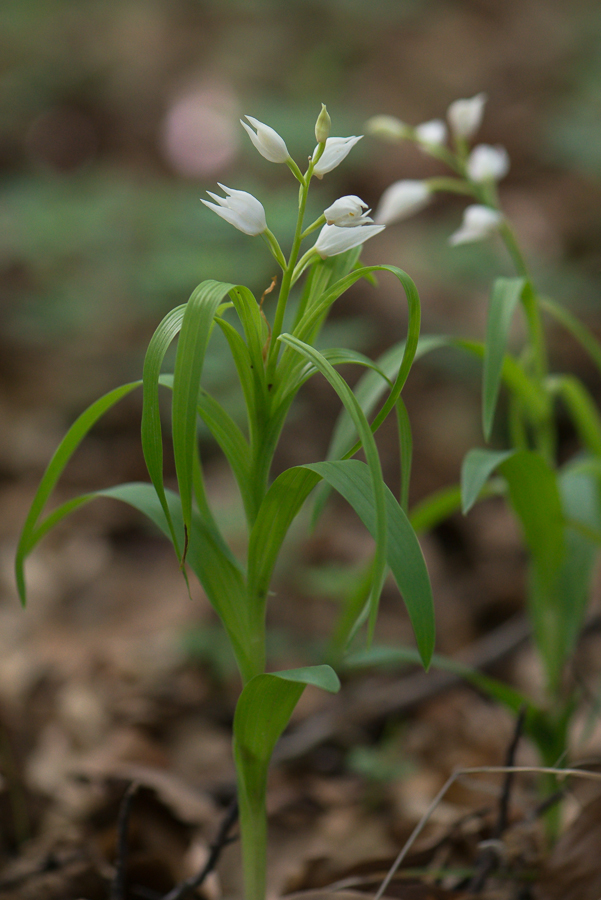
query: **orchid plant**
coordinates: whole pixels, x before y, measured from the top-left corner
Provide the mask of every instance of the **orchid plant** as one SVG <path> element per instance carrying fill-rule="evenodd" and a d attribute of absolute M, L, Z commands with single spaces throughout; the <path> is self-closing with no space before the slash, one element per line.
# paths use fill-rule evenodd
<path fill-rule="evenodd" d="M 156 329 L 148 347 L 141 380 L 118 387 L 92 404 L 72 425 L 51 460 L 35 496 L 19 542 L 16 564 L 17 583 L 23 604 L 26 596 L 24 562 L 39 542 L 61 519 L 97 496 L 123 500 L 149 517 L 173 544 L 184 576 L 191 569 L 219 616 L 231 642 L 243 685 L 233 723 L 243 864 L 246 900 L 263 900 L 265 892 L 267 824 L 265 806 L 268 767 L 272 752 L 307 684 L 336 692 L 339 679 L 329 664 L 276 672 L 266 672 L 266 607 L 274 565 L 291 524 L 318 483 L 336 490 L 353 508 L 375 540 L 375 557 L 360 592 L 344 612 L 336 631 L 336 646 L 342 651 L 363 626 L 373 635 L 382 583 L 390 569 L 400 589 L 414 629 L 419 656 L 427 667 L 433 651 L 434 631 L 432 595 L 424 559 L 405 509 L 411 455 L 407 454 L 409 426 L 401 394 L 418 347 L 420 320 L 419 294 L 408 274 L 391 265 L 360 266 L 361 244 L 381 232 L 385 224 L 372 222 L 366 204 L 354 194 L 337 199 L 310 225 L 304 223 L 306 200 L 314 177 L 323 178 L 343 161 L 361 137 L 330 137 L 330 118 L 324 105 L 315 126 L 316 144 L 304 173 L 290 156 L 285 141 L 273 128 L 248 115 L 242 125 L 259 153 L 269 162 L 287 166 L 298 185 L 298 217 L 288 255 L 268 225 L 264 205 L 248 192 L 219 185 L 224 196 L 210 192 L 204 204 L 228 223 L 251 237 L 260 235 L 282 273 L 274 311 L 264 310 L 267 289 L 259 302 L 244 285 L 203 281 L 185 304 L 170 311 Z M 151 483 L 131 483 L 78 496 L 42 515 L 62 472 L 80 443 L 101 416 L 123 397 L 143 386 L 141 443 Z M 373 280 L 373 272 L 390 272 L 404 293 L 409 310 L 406 339 L 387 356 L 385 368 L 354 350 L 334 348 L 319 353 L 314 344 L 333 304 L 359 279 Z M 291 405 L 301 387 L 318 373 L 334 388 L 349 419 L 327 461 L 293 466 L 272 479 L 272 460 Z M 219 527 L 207 496 L 198 438 L 198 423 L 202 421 L 226 457 L 239 490 L 248 528 L 244 560 L 235 557 Z M 246 429 L 241 428 L 202 384 L 203 364 L 208 344 L 217 328 L 225 337 L 246 405 Z M 385 484 L 374 434 L 391 413 L 397 414 L 402 451 L 402 493 L 400 503 Z M 161 387 L 171 392 L 171 436 L 178 491 L 165 487 L 163 471 L 163 428 L 158 397 Z M 354 393 L 335 367 L 351 363 L 367 368 L 382 388 L 378 412 L 371 399 Z M 178 340 L 173 374 L 162 373 L 165 354 L 176 336 Z M 289 303 L 291 292 L 305 272 L 306 277 L 293 312 Z M 315 243 L 302 253 L 302 243 L 319 229 Z M 353 458 L 361 448 L 366 462 Z"/>
<path fill-rule="evenodd" d="M 391 116 L 377 116 L 368 123 L 369 132 L 392 142 L 411 141 L 452 171 L 449 177 L 397 181 L 385 191 L 374 216 L 376 223 L 389 225 L 421 210 L 441 191 L 451 191 L 470 198 L 461 226 L 448 239 L 453 246 L 500 237 L 515 269 L 515 276 L 498 278 L 491 289 L 485 341 L 436 335 L 421 337 L 416 356 L 450 345 L 483 361 L 482 424 L 485 442 L 491 441 L 499 391 L 503 383 L 508 392 L 507 445 L 498 449 L 472 448 L 463 461 L 461 483 L 427 498 L 411 511 L 411 521 L 418 532 L 432 527 L 461 507 L 466 514 L 476 502 L 496 494 L 506 497 L 520 524 L 529 553 L 528 604 L 534 639 L 545 677 L 545 697 L 539 702 L 501 683 L 438 657 L 434 663 L 457 671 L 515 711 L 526 707 L 526 728 L 538 746 L 545 766 L 557 765 L 565 757 L 569 726 L 576 704 L 577 690 L 567 684 L 566 669 L 585 619 L 593 572 L 601 539 L 601 416 L 585 385 L 573 375 L 550 372 L 543 312 L 565 328 L 581 345 L 601 372 L 601 343 L 569 310 L 539 293 L 510 221 L 499 203 L 498 183 L 509 171 L 509 157 L 503 146 L 471 145 L 482 121 L 486 99 L 483 94 L 453 102 L 447 112 L 448 128 L 442 120 L 413 128 Z M 558 460 L 557 402 L 569 416 L 582 447 L 564 463 Z M 520 306 L 526 323 L 526 340 L 517 355 L 508 349 L 509 330 L 515 312 Z M 358 665 L 393 657 L 405 660 L 414 656 L 411 650 L 373 648 L 354 657 Z M 380 388 L 366 375 L 356 393 L 370 393 L 376 403 Z"/>

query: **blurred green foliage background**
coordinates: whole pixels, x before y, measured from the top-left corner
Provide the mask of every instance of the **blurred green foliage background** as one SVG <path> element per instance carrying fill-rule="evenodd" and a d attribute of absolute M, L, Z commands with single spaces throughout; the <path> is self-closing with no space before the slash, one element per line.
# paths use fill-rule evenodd
<path fill-rule="evenodd" d="M 138 377 L 145 341 L 165 310 L 184 301 L 197 283 L 207 277 L 247 283 L 258 295 L 268 286 L 274 265 L 262 244 L 234 231 L 198 202 L 217 181 L 253 192 L 265 203 L 271 228 L 286 242 L 295 216 L 295 189 L 286 168 L 270 165 L 256 153 L 237 122 L 247 112 L 277 128 L 300 163 L 313 149 L 313 125 L 321 102 L 327 102 L 336 135 L 361 134 L 367 117 L 388 112 L 413 123 L 442 116 L 451 100 L 484 90 L 490 95 L 481 141 L 507 144 L 513 166 L 501 194 L 536 265 L 550 284 L 583 309 L 598 304 L 601 225 L 599 210 L 601 163 L 601 10 L 594 0 L 383 0 L 77 0 L 4 0 L 0 6 L 0 183 L 1 377 L 4 391 L 39 391 L 32 403 L 62 402 L 75 407 L 122 378 Z M 450 251 L 444 241 L 461 216 L 461 200 L 443 198 L 417 218 L 390 229 L 364 249 L 366 259 L 403 265 L 418 283 L 424 299 L 426 326 L 459 328 L 474 315 L 466 296 L 485 288 L 492 273 L 507 264 L 495 247 L 473 247 Z M 434 163 L 410 148 L 385 146 L 366 136 L 344 164 L 312 193 L 316 214 L 341 193 L 357 193 L 373 206 L 391 180 L 436 174 Z M 369 309 L 374 339 L 403 324 L 398 300 L 384 293 Z M 218 357 L 213 360 L 213 379 L 228 381 Z M 347 308 L 354 315 L 362 309 L 359 292 Z"/>

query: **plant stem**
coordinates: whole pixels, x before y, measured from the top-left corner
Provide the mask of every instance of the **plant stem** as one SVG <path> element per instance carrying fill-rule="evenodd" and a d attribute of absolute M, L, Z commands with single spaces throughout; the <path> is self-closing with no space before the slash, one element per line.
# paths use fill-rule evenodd
<path fill-rule="evenodd" d="M 297 260 L 302 238 L 302 227 L 308 192 L 310 174 L 310 168 L 299 190 L 299 209 L 293 242 L 286 269 L 284 271 L 276 308 L 267 363 L 267 373 L 268 383 L 272 383 L 280 347 L 277 339 L 281 333 L 282 329 L 285 311 L 292 282 L 293 271 Z"/>

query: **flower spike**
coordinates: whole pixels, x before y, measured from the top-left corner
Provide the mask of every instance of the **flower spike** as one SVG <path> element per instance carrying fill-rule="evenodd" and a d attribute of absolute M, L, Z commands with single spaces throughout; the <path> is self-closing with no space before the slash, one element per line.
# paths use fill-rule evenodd
<path fill-rule="evenodd" d="M 248 134 L 253 144 L 262 156 L 269 161 L 276 163 L 285 163 L 291 158 L 283 139 L 274 129 L 251 116 L 244 116 L 256 130 L 256 132 L 246 123 L 241 118 L 240 122 Z"/>
<path fill-rule="evenodd" d="M 219 183 L 219 186 L 227 196 L 223 199 L 213 192 L 207 191 L 208 195 L 214 199 L 215 203 L 201 199 L 202 203 L 236 228 L 246 234 L 253 236 L 266 232 L 267 226 L 264 208 L 260 201 L 248 192 L 230 189 Z"/>

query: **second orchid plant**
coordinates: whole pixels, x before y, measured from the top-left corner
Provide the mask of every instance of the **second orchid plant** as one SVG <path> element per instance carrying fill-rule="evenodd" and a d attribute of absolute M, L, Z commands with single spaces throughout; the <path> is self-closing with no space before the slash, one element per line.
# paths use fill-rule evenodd
<path fill-rule="evenodd" d="M 482 424 L 485 441 L 490 442 L 501 386 L 507 388 L 507 417 L 498 435 L 505 435 L 501 448 L 480 447 L 470 450 L 463 461 L 460 483 L 426 499 L 410 512 L 418 532 L 432 527 L 460 507 L 466 514 L 476 502 L 497 494 L 506 497 L 521 526 L 529 557 L 527 592 L 532 631 L 544 675 L 544 695 L 537 699 L 465 668 L 462 674 L 515 711 L 526 709 L 525 726 L 547 766 L 557 765 L 567 753 L 569 731 L 579 691 L 570 675 L 569 664 L 586 616 L 595 564 L 601 542 L 601 414 L 584 384 L 573 375 L 550 371 L 543 313 L 570 332 L 601 372 L 601 343 L 569 310 L 539 292 L 511 224 L 499 201 L 498 183 L 509 171 L 509 157 L 503 146 L 470 145 L 481 124 L 487 97 L 482 94 L 453 102 L 447 112 L 448 125 L 439 120 L 412 127 L 391 116 L 376 116 L 367 125 L 372 134 L 394 142 L 411 141 L 450 169 L 452 175 L 421 180 L 400 180 L 384 191 L 374 221 L 387 225 L 420 211 L 441 191 L 450 191 L 470 197 L 461 226 L 449 239 L 454 246 L 500 236 L 516 272 L 513 277 L 499 277 L 492 286 L 484 341 L 441 335 L 422 336 L 416 356 L 450 345 L 483 361 Z M 567 413 L 580 444 L 579 451 L 564 461 L 558 452 L 558 404 Z M 509 333 L 513 316 L 521 306 L 527 335 L 518 352 L 510 352 Z M 359 655 L 355 661 L 362 664 L 383 656 L 374 650 Z M 365 376 L 357 390 L 366 392 L 370 376 Z M 391 653 L 406 660 L 408 654 L 399 648 Z M 435 657 L 434 663 L 448 667 L 449 661 Z M 373 384 L 371 394 L 376 399 L 380 389 Z"/>
<path fill-rule="evenodd" d="M 284 140 L 274 129 L 249 116 L 242 123 L 256 149 L 269 162 L 287 166 L 298 185 L 298 216 L 288 254 L 268 226 L 264 205 L 248 192 L 223 186 L 204 204 L 247 236 L 261 236 L 281 271 L 275 309 L 268 311 L 267 290 L 259 301 L 246 286 L 203 280 L 186 303 L 166 314 L 149 343 L 141 380 L 118 387 L 94 403 L 73 424 L 51 460 L 33 502 L 18 547 L 16 570 L 20 596 L 25 601 L 24 561 L 47 532 L 72 511 L 98 496 L 125 501 L 148 516 L 172 543 L 183 571 L 192 570 L 221 620 L 234 650 L 243 686 L 236 708 L 233 729 L 246 900 L 263 900 L 265 894 L 267 824 L 265 806 L 268 767 L 272 751 L 307 684 L 336 692 L 340 682 L 329 664 L 276 672 L 266 672 L 266 608 L 274 566 L 292 521 L 319 482 L 341 493 L 374 537 L 375 555 L 363 593 L 346 611 L 337 629 L 337 646 L 344 648 L 363 625 L 373 634 L 381 589 L 388 570 L 392 572 L 408 609 L 422 663 L 429 665 L 434 643 L 433 603 L 428 575 L 418 541 L 405 511 L 409 460 L 402 458 L 403 491 L 400 503 L 385 484 L 374 434 L 391 413 L 398 417 L 401 445 L 407 447 L 408 422 L 401 394 L 417 350 L 420 325 L 420 305 L 417 290 L 407 274 L 394 266 L 360 266 L 361 245 L 385 227 L 372 222 L 360 197 L 345 196 L 328 205 L 318 220 L 305 225 L 305 205 L 314 177 L 322 178 L 343 161 L 360 137 L 330 137 L 330 118 L 324 106 L 315 126 L 316 144 L 304 173 L 289 154 Z M 79 496 L 42 515 L 59 477 L 81 441 L 102 415 L 127 394 L 141 386 L 143 390 L 141 443 L 151 483 L 127 484 Z M 408 304 L 408 329 L 403 343 L 388 357 L 386 370 L 362 354 L 341 347 L 319 352 L 314 343 L 334 303 L 356 282 L 377 272 L 391 273 Z M 295 466 L 272 478 L 272 461 L 291 406 L 301 386 L 319 373 L 337 394 L 351 423 L 326 461 Z M 240 493 L 247 525 L 247 542 L 243 560 L 236 557 L 227 543 L 208 500 L 198 438 L 200 420 L 211 433 L 228 462 Z M 246 428 L 241 428 L 202 384 L 204 356 L 215 328 L 224 334 L 246 405 Z M 357 397 L 335 367 L 351 363 L 367 368 L 382 386 L 378 411 L 369 422 L 365 401 Z M 160 388 L 171 392 L 171 437 L 178 491 L 165 487 L 163 472 L 163 430 L 159 401 Z M 163 362 L 172 340 L 178 339 L 174 373 L 163 373 Z M 293 316 L 289 310 L 290 291 L 305 272 L 306 276 Z M 317 240 L 303 253 L 301 244 L 319 229 Z M 366 462 L 353 458 L 361 448 Z"/>

